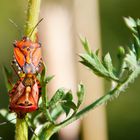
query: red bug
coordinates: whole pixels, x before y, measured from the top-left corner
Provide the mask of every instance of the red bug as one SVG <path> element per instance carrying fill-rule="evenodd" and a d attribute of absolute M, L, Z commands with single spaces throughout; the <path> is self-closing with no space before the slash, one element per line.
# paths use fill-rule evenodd
<path fill-rule="evenodd" d="M 40 70 L 40 66 L 42 63 L 41 49 L 41 45 L 42 44 L 38 43 L 32 41 L 27 37 L 23 37 L 22 40 L 18 41 L 15 41 L 14 46 L 14 56 L 16 61 L 18 65 L 24 73 L 31 73 L 33 74 L 39 71 Z"/>
<path fill-rule="evenodd" d="M 26 74 L 24 78 L 23 76 L 14 86 L 13 89 L 9 92 L 10 100 L 10 104 L 9 108 L 11 112 L 16 112 L 18 117 L 21 118 L 22 118 L 27 114 L 25 113 L 32 112 L 38 109 L 38 103 L 40 95 L 41 89 L 40 83 L 39 82 L 35 76 L 36 75 L 30 74 Z"/>
<path fill-rule="evenodd" d="M 43 19 L 43 17 L 34 27 L 32 31 L 30 33 L 28 37 L 24 37 L 19 41 L 15 41 L 14 46 L 14 57 L 18 65 L 24 73 L 31 73 L 33 74 L 40 71 L 40 66 L 42 63 L 41 49 L 41 45 L 42 44 L 38 43 L 38 39 L 37 35 L 36 38 L 37 38 L 35 42 L 31 41 L 30 38 L 32 35 L 34 31 L 39 24 Z"/>

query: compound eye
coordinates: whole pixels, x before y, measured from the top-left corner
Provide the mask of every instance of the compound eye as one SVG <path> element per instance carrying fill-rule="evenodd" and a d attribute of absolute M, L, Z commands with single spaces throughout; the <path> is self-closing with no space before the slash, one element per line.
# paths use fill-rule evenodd
<path fill-rule="evenodd" d="M 27 48 L 27 51 L 30 51 L 30 48 Z"/>
<path fill-rule="evenodd" d="M 39 41 L 39 47 L 43 46 L 42 45 Z"/>

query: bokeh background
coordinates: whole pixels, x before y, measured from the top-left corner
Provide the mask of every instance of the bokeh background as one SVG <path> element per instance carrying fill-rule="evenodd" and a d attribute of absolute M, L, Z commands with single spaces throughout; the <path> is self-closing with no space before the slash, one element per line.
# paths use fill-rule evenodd
<path fill-rule="evenodd" d="M 43 23 L 40 24 L 39 30 L 40 39 L 45 47 L 47 43 L 47 49 L 45 48 L 43 52 L 44 56 L 48 54 L 47 60 L 50 60 L 48 64 L 50 67 L 49 73 L 55 74 L 57 79 L 49 88 L 50 92 L 53 91 L 60 85 L 64 82 L 64 87 L 69 88 L 68 83 L 75 91 L 75 84 L 82 80 L 79 75 L 83 73 L 83 71 L 79 70 L 77 55 L 81 49 L 79 49 L 79 45 L 82 48 L 77 38 L 78 34 L 89 37 L 90 44 L 95 46 L 97 41 L 97 47 L 101 47 L 103 54 L 109 51 L 112 56 L 114 64 L 117 65 L 117 59 L 116 54 L 118 46 L 127 46 L 131 41 L 131 35 L 124 23 L 123 18 L 130 16 L 135 18 L 139 18 L 140 14 L 139 9 L 140 1 L 136 0 L 79 0 L 54 0 L 52 1 L 48 0 L 44 1 L 41 10 L 41 16 L 46 17 Z M 92 126 L 87 127 L 86 125 L 94 120 L 94 116 L 90 115 L 90 119 L 84 121 L 80 128 L 80 132 L 79 134 L 76 126 L 70 128 L 75 130 L 71 133 L 76 137 L 69 140 L 75 140 L 80 134 L 80 139 L 87 140 L 131 140 L 140 140 L 140 100 L 139 85 L 140 79 L 138 78 L 125 92 L 119 96 L 119 98 L 110 102 L 105 106 L 107 112 L 102 114 L 102 120 L 105 125 L 98 127 L 99 122 L 94 124 L 98 126 L 94 128 L 90 127 Z M 16 0 L 12 1 L 8 0 L 1 0 L 0 3 L 0 73 L 0 108 L 8 108 L 8 95 L 4 83 L 4 79 L 2 71 L 2 66 L 6 65 L 10 67 L 10 63 L 12 59 L 13 52 L 13 48 L 12 44 L 15 39 L 18 40 L 23 36 L 23 28 L 25 24 L 26 15 L 27 1 L 25 0 Z M 0 136 L 5 140 L 10 140 L 14 139 L 14 125 L 10 124 L 5 124 L 7 125 L 0 126 Z M 60 61 L 65 59 L 69 61 L 69 63 L 65 62 L 61 65 L 66 64 L 64 68 L 60 69 L 58 68 L 57 70 L 53 63 L 57 64 L 56 59 L 52 57 L 58 54 L 63 57 Z M 64 48 L 60 48 L 56 51 L 57 48 L 52 47 L 52 50 L 48 50 L 49 46 L 56 46 L 63 46 L 67 45 L 70 47 L 64 52 L 59 50 Z M 9 22 L 9 18 L 13 20 L 18 25 L 21 30 L 20 32 Z M 67 70 L 71 69 L 71 71 L 67 73 L 63 73 L 63 69 Z M 108 83 L 104 82 L 105 91 L 108 87 Z M 105 138 L 98 138 L 100 137 L 93 138 L 97 134 L 102 136 Z M 96 88 L 92 83 L 90 83 L 95 88 L 91 91 L 93 95 Z M 85 135 L 86 133 L 89 135 L 94 136 L 90 139 Z M 62 131 L 61 137 L 66 140 L 66 139 Z M 69 83 L 65 82 L 67 79 L 74 82 Z M 1 117 L 0 118 L 0 122 L 6 121 Z M 93 38 L 94 34 L 98 36 L 98 38 Z M 99 131 L 95 134 L 93 130 Z M 88 98 L 86 100 L 88 101 L 90 97 L 87 94 Z M 55 72 L 60 71 L 58 73 L 59 77 Z M 86 8 L 87 12 L 83 12 Z M 55 40 L 58 36 L 59 40 Z M 99 81 L 99 85 L 103 83 Z M 54 27 L 55 31 L 51 29 Z M 45 53 L 46 49 L 49 51 Z M 54 11 L 58 9 L 58 12 Z M 90 131 L 92 134 L 88 134 Z M 81 26 L 81 21 L 83 24 Z M 78 29 L 80 27 L 83 29 Z M 80 123 L 78 121 L 77 125 Z M 65 16 L 65 18 L 61 17 Z M 60 29 L 58 30 L 58 26 Z M 58 34 L 56 32 L 57 29 Z M 47 33 L 43 33 L 46 31 Z M 58 43 L 57 45 L 55 41 Z M 102 111 L 104 112 L 104 108 Z"/>

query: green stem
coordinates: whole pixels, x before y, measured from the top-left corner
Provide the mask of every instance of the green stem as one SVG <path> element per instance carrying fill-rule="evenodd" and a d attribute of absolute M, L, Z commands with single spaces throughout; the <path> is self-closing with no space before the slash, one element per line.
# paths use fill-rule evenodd
<path fill-rule="evenodd" d="M 30 35 L 31 31 L 33 30 L 35 26 L 38 22 L 40 8 L 41 0 L 28 0 L 27 18 L 25 29 L 25 36 L 26 36 L 30 37 L 31 40 L 34 41 L 36 40 L 36 37 L 37 29 L 35 29 L 31 36 Z M 16 132 L 15 139 L 18 140 L 28 140 L 28 128 L 27 124 L 25 120 L 25 118 L 21 119 L 17 118 L 16 127 Z"/>
<path fill-rule="evenodd" d="M 21 119 L 17 118 L 16 123 L 16 129 L 15 134 L 16 132 L 15 137 L 15 139 L 18 140 L 28 140 L 28 127 L 26 122 L 25 119 Z"/>
<path fill-rule="evenodd" d="M 25 36 L 28 36 L 29 38 L 29 35 L 31 40 L 34 41 L 36 40 L 36 37 L 37 29 L 35 29 L 31 36 L 30 37 L 30 33 L 31 33 L 35 26 L 38 22 L 40 8 L 41 0 L 28 0 L 28 5 L 27 16 L 27 20 L 25 28 Z"/>
<path fill-rule="evenodd" d="M 42 98 L 43 108 L 44 112 L 43 110 L 45 117 L 46 115 L 46 117 L 50 122 L 54 122 L 53 121 L 48 109 L 48 100 L 47 91 L 47 87 L 45 83 L 42 87 Z"/>
<path fill-rule="evenodd" d="M 44 65 L 44 68 L 41 74 L 41 80 L 40 78 L 41 83 L 41 87 L 42 87 L 41 91 L 42 99 L 42 106 L 43 112 L 48 121 L 52 122 L 53 124 L 53 121 L 48 108 L 48 102 L 47 89 L 46 76 L 47 78 L 46 73 L 47 70 L 45 69 L 47 69 L 45 65 L 46 64 L 42 64 Z"/>

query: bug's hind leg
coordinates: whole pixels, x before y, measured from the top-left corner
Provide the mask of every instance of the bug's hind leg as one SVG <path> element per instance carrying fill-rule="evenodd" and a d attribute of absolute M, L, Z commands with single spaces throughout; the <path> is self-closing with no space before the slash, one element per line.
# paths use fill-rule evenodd
<path fill-rule="evenodd" d="M 18 78 L 20 78 L 20 77 L 17 71 L 14 66 L 14 63 L 16 66 L 17 62 L 14 60 L 12 61 L 11 62 L 11 66 Z"/>

